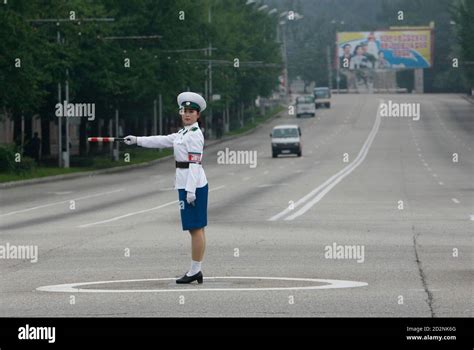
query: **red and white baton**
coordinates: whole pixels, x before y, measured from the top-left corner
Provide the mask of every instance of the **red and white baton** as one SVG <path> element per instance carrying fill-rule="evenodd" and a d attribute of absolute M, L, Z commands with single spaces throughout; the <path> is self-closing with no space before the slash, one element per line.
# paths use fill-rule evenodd
<path fill-rule="evenodd" d="M 99 142 L 108 143 L 116 141 L 124 141 L 125 139 L 125 138 L 107 137 L 89 137 L 88 140 L 88 142 Z"/>

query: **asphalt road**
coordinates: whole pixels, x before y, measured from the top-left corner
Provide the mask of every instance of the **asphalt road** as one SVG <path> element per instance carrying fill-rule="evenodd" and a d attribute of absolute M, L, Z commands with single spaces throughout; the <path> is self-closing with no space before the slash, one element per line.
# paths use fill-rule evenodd
<path fill-rule="evenodd" d="M 187 271 L 190 259 L 190 234 L 181 230 L 177 194 L 173 189 L 174 171 L 172 158 L 154 166 L 119 173 L 25 186 L 1 190 L 0 219 L 0 245 L 37 245 L 38 262 L 0 258 L 0 316 L 191 316 L 432 317 L 473 317 L 473 279 L 472 241 L 474 222 L 473 178 L 474 170 L 474 106 L 458 95 L 335 95 L 330 110 L 318 110 L 318 117 L 300 119 L 284 114 L 248 135 L 206 148 L 204 164 L 209 183 L 209 225 L 206 229 L 207 247 L 203 269 L 205 280 L 203 285 L 176 286 L 173 279 Z M 302 128 L 303 156 L 271 157 L 269 132 L 275 124 L 298 123 Z M 380 117 L 377 112 L 381 98 L 385 101 L 421 103 L 421 119 Z M 257 151 L 257 166 L 217 164 L 217 151 L 230 149 Z M 353 246 L 365 254 L 356 257 L 345 255 L 333 260 L 326 254 L 332 246 Z M 98 281 L 81 287 L 84 291 L 43 291 L 38 287 Z M 105 281 L 136 280 L 130 282 L 104 283 Z M 458 153 L 458 162 L 453 162 L 453 153 Z"/>

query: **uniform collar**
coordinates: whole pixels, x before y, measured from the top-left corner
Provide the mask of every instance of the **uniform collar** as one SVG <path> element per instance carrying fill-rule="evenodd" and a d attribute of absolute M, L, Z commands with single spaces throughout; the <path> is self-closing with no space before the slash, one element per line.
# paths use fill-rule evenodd
<path fill-rule="evenodd" d="M 198 122 L 197 122 L 193 123 L 194 124 L 184 126 L 185 129 L 188 130 L 193 127 L 197 127 L 198 126 Z"/>

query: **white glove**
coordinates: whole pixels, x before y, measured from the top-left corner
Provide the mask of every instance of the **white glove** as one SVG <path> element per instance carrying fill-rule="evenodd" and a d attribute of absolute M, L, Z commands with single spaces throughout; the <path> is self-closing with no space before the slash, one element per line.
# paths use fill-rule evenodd
<path fill-rule="evenodd" d="M 190 204 L 194 206 L 195 205 L 194 202 L 196 200 L 196 196 L 195 193 L 189 192 L 187 192 L 186 200 L 188 204 Z"/>
<path fill-rule="evenodd" d="M 137 142 L 137 138 L 136 136 L 128 135 L 130 136 L 126 136 L 124 139 L 125 144 L 130 145 L 136 144 Z"/>

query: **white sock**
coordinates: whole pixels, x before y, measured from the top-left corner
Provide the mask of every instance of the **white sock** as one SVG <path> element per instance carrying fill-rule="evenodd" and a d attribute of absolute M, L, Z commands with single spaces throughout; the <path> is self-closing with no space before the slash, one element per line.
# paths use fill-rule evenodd
<path fill-rule="evenodd" d="M 186 274 L 188 276 L 192 276 L 196 274 L 201 271 L 201 262 L 192 260 L 191 264 L 191 268 L 190 269 Z"/>

